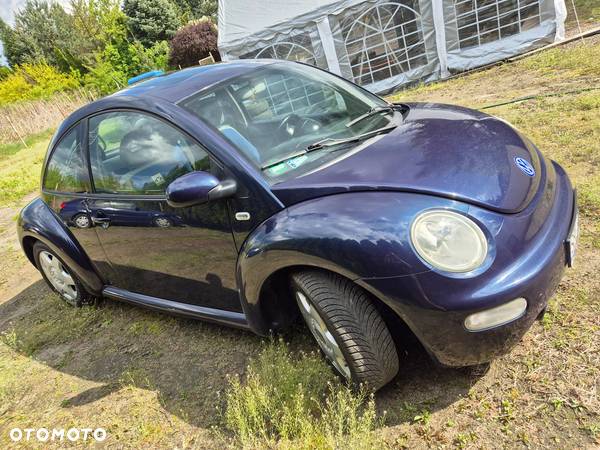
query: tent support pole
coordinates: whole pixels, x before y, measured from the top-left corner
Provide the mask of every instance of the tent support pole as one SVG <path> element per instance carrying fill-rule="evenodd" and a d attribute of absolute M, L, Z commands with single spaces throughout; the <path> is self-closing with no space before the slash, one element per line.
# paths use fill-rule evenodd
<path fill-rule="evenodd" d="M 443 2 L 442 0 L 432 0 L 433 20 L 435 32 L 436 46 L 440 67 L 440 74 L 441 78 L 446 78 L 450 76 L 448 69 L 446 44 L 445 21 L 444 17 Z"/>
<path fill-rule="evenodd" d="M 338 58 L 333 39 L 333 37 L 329 21 L 327 15 L 317 22 L 317 28 L 326 58 L 329 71 L 341 76 L 341 71 Z"/>

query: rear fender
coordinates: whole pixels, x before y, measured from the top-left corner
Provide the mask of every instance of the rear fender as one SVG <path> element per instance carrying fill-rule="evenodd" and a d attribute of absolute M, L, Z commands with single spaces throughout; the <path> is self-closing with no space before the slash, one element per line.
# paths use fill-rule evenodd
<path fill-rule="evenodd" d="M 75 238 L 62 221 L 40 198 L 36 198 L 24 208 L 19 215 L 17 229 L 21 246 L 33 264 L 33 259 L 28 250 L 26 241 L 31 238 L 41 241 L 60 257 L 76 275 L 87 290 L 94 295 L 100 295 L 104 284 L 87 255 Z"/>

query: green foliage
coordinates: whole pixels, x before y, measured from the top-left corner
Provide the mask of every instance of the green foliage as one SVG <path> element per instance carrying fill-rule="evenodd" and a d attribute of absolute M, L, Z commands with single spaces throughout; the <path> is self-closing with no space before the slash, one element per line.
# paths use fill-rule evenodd
<path fill-rule="evenodd" d="M 129 28 L 134 37 L 140 41 L 144 46 L 148 47 L 152 46 L 155 42 L 170 39 L 175 33 L 177 29 L 181 24 L 176 6 L 168 0 L 125 0 L 123 6 L 123 10 L 128 18 L 127 21 Z"/>
<path fill-rule="evenodd" d="M 93 44 L 91 46 L 95 51 L 103 49 L 105 45 L 112 43 L 119 43 L 127 40 L 127 18 L 120 7 L 120 0 L 71 0 L 71 11 L 73 18 L 73 25 L 87 41 Z"/>
<path fill-rule="evenodd" d="M 47 2 L 40 0 L 27 0 L 24 6 L 15 16 L 15 27 L 12 29 L 2 25 L 1 35 L 5 46 L 5 53 L 11 65 L 45 61 L 67 72 L 71 67 L 79 68 L 80 64 L 80 57 L 83 53 L 81 47 L 82 42 L 77 30 L 73 25 L 72 16 L 65 11 L 61 5 L 55 2 Z"/>
<path fill-rule="evenodd" d="M 172 67 L 189 67 L 198 64 L 199 60 L 208 56 L 212 53 L 218 60 L 219 58 L 217 47 L 217 29 L 210 19 L 206 18 L 191 22 L 178 30 L 169 44 L 170 48 L 169 62 Z"/>
<path fill-rule="evenodd" d="M 79 86 L 78 74 L 74 72 L 70 74 L 61 73 L 55 68 L 45 63 L 40 63 L 36 64 L 25 64 L 18 66 L 0 82 L 0 105 L 11 103 L 17 101 L 43 98 L 47 98 L 56 92 L 76 88 Z"/>
<path fill-rule="evenodd" d="M 145 48 L 137 41 L 131 44 L 123 41 L 120 45 L 108 44 L 102 53 L 96 55 L 96 60 L 94 64 L 88 67 L 89 71 L 84 77 L 84 85 L 103 95 L 109 94 L 126 86 L 128 78 L 152 70 L 167 70 L 168 46 L 167 41 L 160 41 L 149 48 Z"/>
<path fill-rule="evenodd" d="M 11 73 L 9 69 L 3 69 L 0 73 L 0 105 L 20 100 L 46 97 L 57 91 L 75 87 L 80 79 L 89 87 L 101 94 L 108 94 L 125 86 L 128 78 L 150 70 L 160 69 L 165 70 L 168 64 L 168 43 L 160 36 L 171 37 L 180 24 L 176 5 L 167 0 L 127 0 L 124 8 L 132 15 L 128 18 L 120 6 L 120 0 L 72 0 L 68 14 L 59 4 L 40 0 L 27 0 L 25 6 L 16 15 L 14 29 L 0 20 L 0 38 L 4 42 L 5 52 L 11 66 L 26 66 L 28 70 Z M 144 37 L 144 43 L 131 39 L 127 29 L 128 23 L 134 32 Z M 33 74 L 26 73 L 32 70 L 37 73 Z"/>
<path fill-rule="evenodd" d="M 173 0 L 178 7 L 182 15 L 182 23 L 186 23 L 191 20 L 195 19 L 199 19 L 203 17 L 210 17 L 215 23 L 217 19 L 217 0 Z"/>
<path fill-rule="evenodd" d="M 244 383 L 233 377 L 226 398 L 227 402 L 225 417 L 227 427 L 234 432 L 238 444 L 246 448 L 349 448 L 382 448 L 383 443 L 376 440 L 372 432 L 381 423 L 376 417 L 374 402 L 364 391 L 356 392 L 338 382 L 322 359 L 318 355 L 310 354 L 291 355 L 285 342 L 270 342 L 257 359 L 251 362 Z"/>
<path fill-rule="evenodd" d="M 12 71 L 9 67 L 5 66 L 0 66 L 0 80 L 3 80 L 7 78 L 12 72 Z"/>
<path fill-rule="evenodd" d="M 575 0 L 575 6 L 577 10 L 578 16 L 581 21 L 590 20 L 600 20 L 600 5 L 598 0 Z M 574 15 L 570 13 L 568 20 L 574 20 Z"/>

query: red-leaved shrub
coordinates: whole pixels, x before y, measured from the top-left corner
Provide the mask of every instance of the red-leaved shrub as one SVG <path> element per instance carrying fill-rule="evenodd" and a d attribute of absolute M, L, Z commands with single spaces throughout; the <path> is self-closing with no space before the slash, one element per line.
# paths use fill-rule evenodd
<path fill-rule="evenodd" d="M 169 43 L 170 48 L 169 57 L 169 65 L 173 67 L 180 67 L 182 68 L 197 65 L 199 60 L 212 54 L 216 61 L 220 60 L 217 48 L 217 29 L 210 19 L 205 18 L 191 22 L 179 29 Z"/>

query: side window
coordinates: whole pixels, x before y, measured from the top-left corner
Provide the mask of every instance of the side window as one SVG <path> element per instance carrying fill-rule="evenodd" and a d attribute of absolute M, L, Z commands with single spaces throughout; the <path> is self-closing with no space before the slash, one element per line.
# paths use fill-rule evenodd
<path fill-rule="evenodd" d="M 88 177 L 82 155 L 82 148 L 79 133 L 79 126 L 76 126 L 64 136 L 54 148 L 47 166 L 44 178 L 43 188 L 52 191 L 76 193 L 89 192 Z"/>
<path fill-rule="evenodd" d="M 96 192 L 103 193 L 142 194 L 154 195 L 163 193 L 170 182 L 184 174 L 196 170 L 210 171 L 210 160 L 207 152 L 178 130 L 159 119 L 145 114 L 134 112 L 114 112 L 93 116 L 89 121 L 89 147 L 92 176 Z"/>

